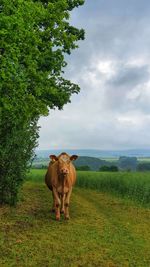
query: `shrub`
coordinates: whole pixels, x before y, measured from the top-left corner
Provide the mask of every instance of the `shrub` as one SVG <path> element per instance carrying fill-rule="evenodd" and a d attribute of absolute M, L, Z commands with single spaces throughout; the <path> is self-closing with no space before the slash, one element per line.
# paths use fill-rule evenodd
<path fill-rule="evenodd" d="M 90 171 L 90 167 L 86 165 L 84 166 L 76 166 L 76 170 L 81 171 Z"/>
<path fill-rule="evenodd" d="M 103 171 L 106 172 L 104 171 L 109 172 L 117 172 L 118 171 L 118 167 L 114 165 L 108 166 L 104 166 L 106 165 L 102 166 L 101 166 L 99 170 L 99 171 Z"/>

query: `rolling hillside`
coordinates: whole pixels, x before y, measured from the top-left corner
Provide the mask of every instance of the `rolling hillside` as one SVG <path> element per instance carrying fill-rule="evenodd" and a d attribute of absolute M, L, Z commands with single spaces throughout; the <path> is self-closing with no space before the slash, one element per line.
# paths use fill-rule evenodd
<path fill-rule="evenodd" d="M 99 170 L 100 167 L 104 165 L 110 165 L 110 162 L 106 161 L 107 160 L 102 160 L 98 158 L 83 156 L 79 157 L 74 163 L 74 165 L 78 167 L 83 166 L 89 166 L 90 170 L 96 171 Z"/>
<path fill-rule="evenodd" d="M 107 165 L 108 166 L 112 164 L 111 161 L 102 160 L 98 158 L 93 157 L 81 156 L 75 161 L 74 160 L 74 164 L 76 167 L 85 166 L 89 166 L 90 168 L 90 170 L 95 170 L 95 171 L 99 170 L 100 167 L 104 165 Z M 40 158 L 42 159 L 36 159 L 33 163 L 33 167 L 38 168 L 42 168 L 47 167 L 49 162 L 50 162 L 50 159 L 44 159 Z M 115 162 L 112 163 L 115 164 Z"/>

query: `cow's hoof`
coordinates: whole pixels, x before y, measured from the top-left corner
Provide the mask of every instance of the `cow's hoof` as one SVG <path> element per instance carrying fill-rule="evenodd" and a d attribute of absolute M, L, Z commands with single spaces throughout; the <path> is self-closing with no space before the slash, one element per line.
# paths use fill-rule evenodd
<path fill-rule="evenodd" d="M 70 218 L 70 216 L 65 216 L 65 220 L 69 220 Z"/>
<path fill-rule="evenodd" d="M 56 217 L 56 221 L 60 221 L 60 217 Z"/>

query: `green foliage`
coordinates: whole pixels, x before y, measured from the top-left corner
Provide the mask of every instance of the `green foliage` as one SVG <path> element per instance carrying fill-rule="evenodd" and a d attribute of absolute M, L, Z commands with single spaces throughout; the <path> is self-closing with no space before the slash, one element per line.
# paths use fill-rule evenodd
<path fill-rule="evenodd" d="M 84 166 L 78 166 L 77 165 L 76 170 L 81 171 L 90 171 L 90 167 L 86 165 Z"/>
<path fill-rule="evenodd" d="M 119 171 L 117 166 L 113 165 L 112 164 L 109 168 L 110 171 L 115 172 Z"/>
<path fill-rule="evenodd" d="M 119 172 L 115 173 L 111 172 L 78 172 L 77 182 L 77 186 L 85 188 L 95 189 L 102 192 L 109 192 L 113 194 L 118 195 L 122 197 L 126 197 L 130 199 L 135 200 L 142 204 L 146 204 L 150 205 L 150 173 L 141 173 L 143 174 L 136 172 Z"/>
<path fill-rule="evenodd" d="M 137 170 L 140 171 L 150 171 L 150 163 L 148 162 L 140 162 L 137 167 Z"/>
<path fill-rule="evenodd" d="M 17 200 L 17 192 L 24 179 L 28 162 L 35 156 L 33 151 L 37 144 L 38 130 L 37 124 L 38 120 L 41 115 L 47 115 L 49 110 L 55 108 L 62 109 L 64 105 L 69 102 L 71 94 L 79 92 L 79 86 L 63 78 L 63 69 L 67 64 L 64 59 L 66 53 L 70 54 L 72 49 L 77 48 L 77 41 L 84 39 L 84 31 L 76 28 L 69 24 L 70 10 L 81 5 L 84 1 L 53 0 L 29 1 L 18 0 L 14 1 L 10 0 L 1 0 L 1 15 L 0 19 L 1 29 L 0 33 L 1 35 L 1 67 L 0 74 L 1 78 L 0 89 L 0 130 L 1 145 L 0 148 L 0 169 L 1 173 L 0 188 L 0 202 L 14 204 Z"/>
<path fill-rule="evenodd" d="M 99 168 L 99 171 L 109 171 L 109 166 L 103 165 Z"/>
<path fill-rule="evenodd" d="M 118 167 L 114 165 L 108 166 L 104 165 L 100 167 L 99 171 L 104 171 L 117 172 L 118 171 Z"/>
<path fill-rule="evenodd" d="M 96 190 L 100 192 L 106 192 L 112 194 L 116 196 L 123 197 L 136 201 L 143 205 L 147 204 L 146 205 L 150 206 L 150 172 L 140 173 L 142 172 L 116 172 L 118 173 L 110 172 L 104 172 L 84 171 L 77 171 L 77 177 L 76 186 L 82 188 L 91 189 Z M 29 172 L 27 177 L 29 181 L 38 182 L 43 182 L 44 180 L 44 176 L 46 172 L 46 170 L 39 170 L 35 169 L 37 170 L 31 170 L 31 172 Z"/>

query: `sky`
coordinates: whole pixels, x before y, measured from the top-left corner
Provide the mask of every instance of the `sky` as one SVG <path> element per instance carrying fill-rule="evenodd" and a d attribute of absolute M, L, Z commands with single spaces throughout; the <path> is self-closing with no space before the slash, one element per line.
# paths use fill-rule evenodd
<path fill-rule="evenodd" d="M 41 117 L 39 121 L 40 128 L 39 149 L 94 149 L 111 150 L 143 148 L 148 148 L 150 136 L 150 25 L 150 1 L 146 0 L 86 0 L 84 6 L 75 9 L 71 15 L 71 24 L 76 27 L 85 29 L 85 40 L 79 43 L 79 48 L 73 51 L 72 55 L 66 58 L 68 65 L 65 71 L 65 77 L 79 85 L 81 89 L 80 93 L 71 97 L 71 103 L 65 105 L 63 111 L 51 110 L 49 117 Z"/>

